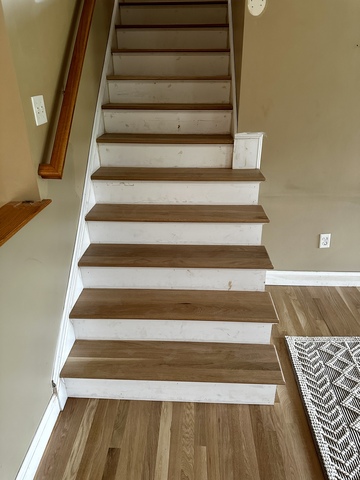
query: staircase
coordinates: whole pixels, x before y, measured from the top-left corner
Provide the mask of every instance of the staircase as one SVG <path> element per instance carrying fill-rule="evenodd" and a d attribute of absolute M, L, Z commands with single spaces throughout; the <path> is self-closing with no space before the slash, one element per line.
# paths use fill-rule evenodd
<path fill-rule="evenodd" d="M 91 175 L 92 187 L 96 201 L 86 216 L 90 242 L 78 264 L 84 287 L 70 314 L 76 339 L 61 373 L 69 396 L 155 400 L 266 404 L 274 403 L 276 388 L 283 380 L 275 348 L 270 343 L 271 329 L 277 318 L 270 296 L 264 290 L 266 270 L 272 267 L 265 248 L 261 244 L 262 225 L 269 221 L 258 201 L 259 184 L 265 179 L 258 169 L 232 169 L 233 145 L 228 9 L 228 1 L 155 1 L 120 2 L 120 24 L 116 26 L 117 48 L 112 51 L 113 73 L 108 76 L 108 96 L 102 108 L 105 133 L 97 139 L 101 166 Z"/>

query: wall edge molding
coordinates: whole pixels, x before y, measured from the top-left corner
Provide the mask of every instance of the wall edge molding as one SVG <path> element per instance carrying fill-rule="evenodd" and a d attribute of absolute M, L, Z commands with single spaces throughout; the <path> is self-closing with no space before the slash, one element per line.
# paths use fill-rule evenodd
<path fill-rule="evenodd" d="M 356 287 L 360 286 L 360 272 L 339 272 L 295 271 L 268 271 L 266 275 L 266 285 L 300 286 L 349 286 Z"/>

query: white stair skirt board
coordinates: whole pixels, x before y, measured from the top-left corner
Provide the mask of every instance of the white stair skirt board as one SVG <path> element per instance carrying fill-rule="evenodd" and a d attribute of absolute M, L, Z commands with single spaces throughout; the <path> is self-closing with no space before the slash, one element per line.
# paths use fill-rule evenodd
<path fill-rule="evenodd" d="M 124 167 L 172 168 L 230 168 L 233 154 L 233 145 L 198 145 L 182 144 L 178 145 L 156 144 L 107 144 L 99 143 L 99 150 L 101 161 L 101 166 Z"/>
<path fill-rule="evenodd" d="M 165 222 L 115 222 L 89 221 L 88 226 L 90 235 L 91 243 L 96 243 L 151 244 L 178 244 L 211 245 L 261 245 L 262 224 L 207 223 Z"/>
<path fill-rule="evenodd" d="M 254 269 L 223 269 L 201 268 L 181 268 L 125 267 L 81 267 L 84 288 L 115 288 L 162 289 L 209 290 L 264 291 L 266 271 Z"/>
<path fill-rule="evenodd" d="M 271 336 L 272 324 L 266 323 L 244 322 L 231 322 L 164 320 L 88 319 L 73 319 L 77 339 L 88 340 L 131 340 L 174 341 L 207 342 L 261 344 L 269 344 Z"/>
<path fill-rule="evenodd" d="M 243 168 L 248 169 L 257 168 L 255 169 L 260 169 L 261 160 L 262 148 L 264 133 L 262 132 L 256 132 L 252 133 L 239 133 L 235 134 L 234 142 L 233 161 L 233 169 L 239 169 Z"/>
<path fill-rule="evenodd" d="M 101 398 L 139 400 L 192 402 L 246 404 L 269 405 L 274 405 L 276 389 L 276 385 L 239 384 L 176 382 L 152 381 L 108 380 L 100 379 L 76 379 L 66 378 L 65 381 L 69 397 L 86 398 Z"/>
<path fill-rule="evenodd" d="M 319 286 L 329 286 L 360 287 L 360 272 L 322 272 L 300 271 L 268 271 L 266 278 L 266 284 L 269 285 Z"/>
<path fill-rule="evenodd" d="M 170 79 L 152 80 L 142 80 L 109 80 L 108 83 L 111 103 L 187 103 L 191 104 L 206 103 L 211 99 L 211 103 L 226 104 L 230 103 L 230 80 L 174 80 Z"/>
<path fill-rule="evenodd" d="M 60 412 L 60 408 L 59 403 L 55 395 L 53 395 L 44 414 L 42 419 L 33 439 L 18 473 L 15 480 L 32 480 L 35 475 L 54 427 Z"/>
<path fill-rule="evenodd" d="M 125 25 L 134 24 L 138 25 L 161 24 L 170 24 L 174 23 L 185 24 L 189 23 L 200 24 L 227 23 L 227 5 L 209 5 L 211 6 L 188 5 L 180 6 L 164 5 L 150 6 L 142 5 L 135 7 L 121 7 L 121 23 Z"/>
<path fill-rule="evenodd" d="M 179 48 L 190 49 L 196 45 L 196 48 L 204 48 L 208 49 L 217 48 L 228 48 L 228 30 L 226 27 L 222 28 L 203 28 L 199 29 L 193 28 L 179 28 L 181 29 L 171 28 L 167 29 L 162 27 L 160 28 L 145 28 L 117 29 L 117 35 L 118 47 L 123 49 L 127 48 L 132 49 L 161 49 L 165 47 L 171 49 L 175 49 Z"/>
<path fill-rule="evenodd" d="M 198 52 L 194 53 L 186 52 L 165 52 L 137 53 L 128 52 L 124 53 L 113 53 L 114 75 L 135 75 L 174 76 L 178 75 L 189 76 L 208 76 L 229 75 L 229 53 L 206 53 Z"/>
<path fill-rule="evenodd" d="M 106 133 L 133 133 L 156 134 L 229 134 L 231 129 L 232 111 L 228 110 L 219 111 L 217 110 L 186 110 L 182 111 L 152 110 L 131 110 L 131 106 L 129 110 L 103 110 Z"/>
<path fill-rule="evenodd" d="M 115 181 L 95 180 L 93 183 L 97 203 L 127 203 L 144 204 L 148 203 L 153 204 L 175 204 L 180 203 L 184 204 L 235 205 L 252 205 L 257 204 L 258 198 L 259 186 L 259 182 L 228 182 L 224 183 L 218 182 L 152 182 L 130 181 Z"/>

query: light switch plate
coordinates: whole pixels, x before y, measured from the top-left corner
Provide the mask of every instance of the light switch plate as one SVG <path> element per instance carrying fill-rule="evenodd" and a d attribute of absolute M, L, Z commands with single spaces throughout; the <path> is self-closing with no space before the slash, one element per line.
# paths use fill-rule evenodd
<path fill-rule="evenodd" d="M 42 95 L 37 95 L 39 96 L 35 96 L 31 97 L 35 120 L 37 126 L 47 123 L 47 118 L 45 106 L 44 99 Z"/>

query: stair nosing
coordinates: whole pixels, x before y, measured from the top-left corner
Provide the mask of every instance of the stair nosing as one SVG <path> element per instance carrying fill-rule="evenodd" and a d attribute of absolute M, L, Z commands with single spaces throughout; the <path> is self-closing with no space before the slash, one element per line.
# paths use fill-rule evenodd
<path fill-rule="evenodd" d="M 159 2 L 155 0 L 154 1 L 144 2 L 119 2 L 119 7 L 126 7 L 130 6 L 131 7 L 142 6 L 140 7 L 152 5 L 161 6 L 165 5 L 166 6 L 171 6 L 175 5 L 176 6 L 199 5 L 203 5 L 207 6 L 212 5 L 228 5 L 228 2 L 226 0 L 204 1 L 206 2 L 196 1 L 180 1 L 180 0 L 172 2 L 170 1 Z"/>
<path fill-rule="evenodd" d="M 124 103 L 108 103 L 102 105 L 102 110 L 146 110 L 169 111 L 177 111 L 181 110 L 192 111 L 229 111 L 233 110 L 233 106 L 230 104 L 221 104 L 217 103 L 211 104 L 198 103 L 200 104 L 190 103 Z"/>
<path fill-rule="evenodd" d="M 164 76 L 144 75 L 146 76 L 134 75 L 108 75 L 107 78 L 108 81 L 170 81 L 187 81 L 191 82 L 198 81 L 213 81 L 211 82 L 220 81 L 231 81 L 231 75 L 225 75 L 215 76 L 211 75 L 207 76 L 170 76 L 168 75 Z"/>
<path fill-rule="evenodd" d="M 179 48 L 175 49 L 122 49 L 116 48 L 118 49 L 112 49 L 112 54 L 120 54 L 153 53 L 188 53 L 221 54 L 227 53 L 230 54 L 230 48 L 216 49 L 183 49 Z"/>
<path fill-rule="evenodd" d="M 128 222 L 157 223 L 222 223 L 265 224 L 270 222 L 261 205 L 179 205 L 173 204 L 167 205 L 127 204 L 97 204 L 86 215 L 85 220 L 91 222 Z M 240 217 L 243 211 L 249 211 L 250 215 L 243 215 L 241 219 L 231 215 L 225 216 L 223 212 L 217 213 L 216 210 L 220 208 L 226 211 L 226 209 L 233 211 L 237 209 L 240 210 Z M 111 214 L 106 214 L 106 210 L 116 210 Z M 189 210 L 196 213 L 191 213 L 191 217 L 187 217 Z M 122 213 L 121 210 L 127 211 L 127 216 Z M 176 217 L 171 218 L 175 211 Z M 103 211 L 99 214 L 97 210 Z M 211 214 L 215 210 L 215 215 Z M 133 213 L 128 211 L 133 210 Z M 259 216 L 262 218 L 255 218 Z"/>
<path fill-rule="evenodd" d="M 115 30 L 131 30 L 158 29 L 171 30 L 180 29 L 178 30 L 187 29 L 191 30 L 212 29 L 212 30 L 219 29 L 229 29 L 229 23 L 214 23 L 212 24 L 119 24 L 115 25 Z"/>
<path fill-rule="evenodd" d="M 190 245 L 168 244 L 119 244 L 97 243 L 89 246 L 78 262 L 79 267 L 130 268 L 160 268 L 191 269 L 262 270 L 271 270 L 273 267 L 265 247 L 261 245 L 239 245 Z M 254 259 L 254 254 L 259 255 Z M 196 250 L 197 256 L 193 255 Z"/>

